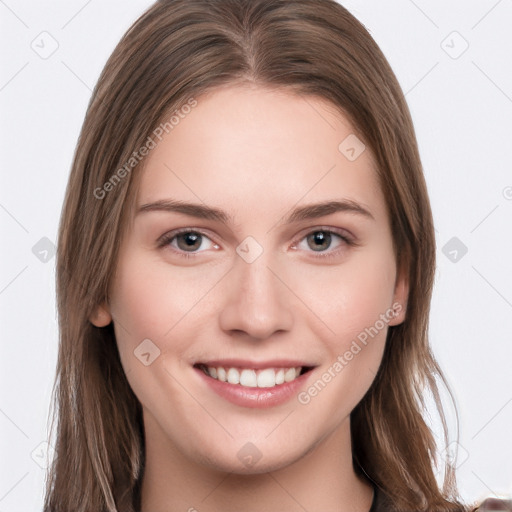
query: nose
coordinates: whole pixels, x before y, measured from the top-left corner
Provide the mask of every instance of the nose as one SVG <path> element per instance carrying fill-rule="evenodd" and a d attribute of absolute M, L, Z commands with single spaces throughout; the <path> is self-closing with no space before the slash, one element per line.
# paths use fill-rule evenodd
<path fill-rule="evenodd" d="M 264 252 L 261 256 L 250 264 L 237 255 L 233 267 L 226 277 L 222 293 L 223 297 L 220 306 L 220 326 L 223 331 L 231 334 L 236 333 L 240 336 L 255 340 L 262 340 L 270 338 L 275 332 L 291 330 L 293 324 L 292 303 L 292 294 L 285 284 L 284 276 L 278 271 Z"/>

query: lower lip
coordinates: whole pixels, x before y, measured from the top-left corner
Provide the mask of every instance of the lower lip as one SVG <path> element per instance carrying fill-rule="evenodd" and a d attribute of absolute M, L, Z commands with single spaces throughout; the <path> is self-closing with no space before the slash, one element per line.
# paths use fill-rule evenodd
<path fill-rule="evenodd" d="M 194 369 L 210 388 L 221 397 L 238 406 L 250 408 L 268 408 L 277 406 L 283 404 L 298 394 L 301 387 L 309 377 L 313 370 L 309 371 L 290 382 L 277 385 L 271 388 L 267 388 L 247 387 L 223 382 L 206 375 L 203 370 L 194 367 Z"/>

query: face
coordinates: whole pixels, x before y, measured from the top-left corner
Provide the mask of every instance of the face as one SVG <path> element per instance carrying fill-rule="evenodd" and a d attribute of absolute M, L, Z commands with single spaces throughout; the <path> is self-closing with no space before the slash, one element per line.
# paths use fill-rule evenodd
<path fill-rule="evenodd" d="M 100 327 L 113 320 L 122 363 L 132 389 L 143 406 L 146 436 L 191 462 L 233 472 L 262 472 L 282 467 L 300 459 L 333 434 L 349 425 L 349 414 L 368 389 L 377 372 L 382 357 L 387 330 L 404 320 L 407 285 L 397 274 L 389 220 L 371 154 L 354 135 L 354 127 L 325 100 L 251 86 L 230 86 L 197 98 L 197 105 L 152 149 L 146 159 L 130 227 L 121 245 L 116 274 L 112 283 L 109 303 L 99 308 L 91 321 Z M 247 457 L 260 458 L 253 468 Z"/>

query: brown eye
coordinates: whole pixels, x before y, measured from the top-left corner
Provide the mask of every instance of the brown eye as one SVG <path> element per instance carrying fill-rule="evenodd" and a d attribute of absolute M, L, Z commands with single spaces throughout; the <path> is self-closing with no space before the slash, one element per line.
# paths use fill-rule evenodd
<path fill-rule="evenodd" d="M 188 233 L 183 233 L 176 236 L 175 238 L 177 242 L 177 246 L 180 250 L 189 251 L 193 252 L 200 248 L 202 241 L 203 237 L 200 233 L 194 232 L 186 232 Z"/>
<path fill-rule="evenodd" d="M 324 231 L 317 231 L 307 236 L 308 245 L 312 250 L 317 251 L 322 251 L 327 249 L 331 246 L 332 238 L 331 233 Z"/>
<path fill-rule="evenodd" d="M 307 253 L 311 256 L 315 258 L 325 259 L 330 258 L 339 258 L 349 248 L 357 245 L 356 240 L 349 234 L 345 230 L 339 229 L 319 227 L 297 240 L 293 246 L 294 250 L 299 249 Z"/>
<path fill-rule="evenodd" d="M 191 229 L 183 229 L 179 231 L 174 231 L 164 234 L 157 242 L 157 247 L 169 249 L 179 255 L 186 257 L 198 255 L 208 249 L 220 249 L 220 247 L 205 234 Z"/>

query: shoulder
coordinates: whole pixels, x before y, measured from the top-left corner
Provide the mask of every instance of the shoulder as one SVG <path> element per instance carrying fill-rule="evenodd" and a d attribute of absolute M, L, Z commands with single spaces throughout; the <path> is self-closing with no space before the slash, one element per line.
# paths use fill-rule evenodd
<path fill-rule="evenodd" d="M 467 512 L 512 512 L 512 499 L 487 498 L 483 502 L 479 504 L 479 506 L 467 507 Z M 391 501 L 383 491 L 376 486 L 374 488 L 374 497 L 370 512 L 391 512 L 395 510 Z"/>
<path fill-rule="evenodd" d="M 512 500 L 506 499 L 491 498 L 487 498 L 476 508 L 472 510 L 475 512 L 498 512 L 502 511 L 507 512 L 512 512 Z"/>

